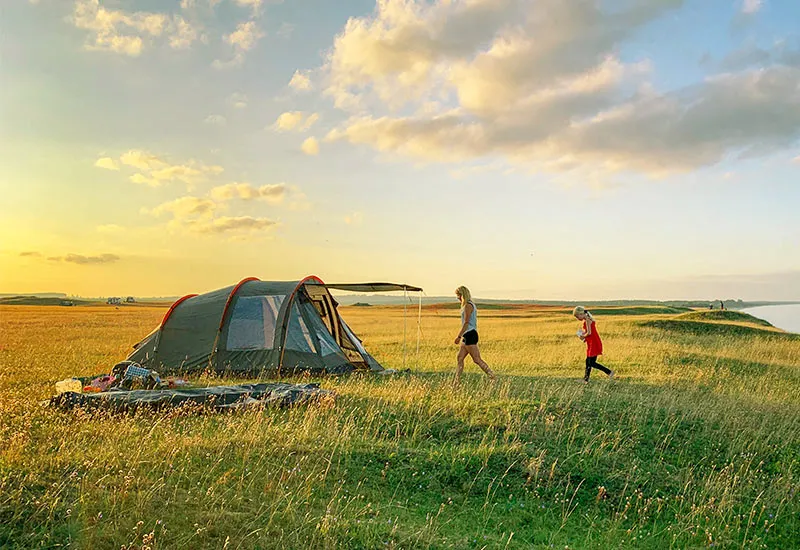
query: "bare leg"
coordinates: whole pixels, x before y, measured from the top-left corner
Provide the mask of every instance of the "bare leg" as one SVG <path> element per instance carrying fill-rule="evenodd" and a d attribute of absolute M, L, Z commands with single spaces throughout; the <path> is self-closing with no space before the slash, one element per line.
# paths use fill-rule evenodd
<path fill-rule="evenodd" d="M 455 378 L 454 383 L 456 386 L 460 384 L 462 375 L 464 368 L 464 361 L 468 353 L 466 346 L 462 343 L 459 350 L 457 357 L 457 366 L 455 374 Z"/>
<path fill-rule="evenodd" d="M 473 360 L 488 376 L 491 380 L 495 380 L 496 378 L 495 374 L 484 360 L 482 359 L 478 345 L 465 346 L 469 354 Z"/>

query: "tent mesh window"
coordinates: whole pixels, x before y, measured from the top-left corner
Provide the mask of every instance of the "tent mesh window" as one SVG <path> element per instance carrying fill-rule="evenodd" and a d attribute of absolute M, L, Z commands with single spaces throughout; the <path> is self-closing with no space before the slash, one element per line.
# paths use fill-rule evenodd
<path fill-rule="evenodd" d="M 233 309 L 229 325 L 229 334 L 227 344 L 228 351 L 273 349 L 278 315 L 285 297 L 282 295 L 266 296 L 239 297 Z"/>
<path fill-rule="evenodd" d="M 311 333 L 305 320 L 301 314 L 299 302 L 296 299 L 293 303 L 289 320 L 286 347 L 291 350 L 313 353 L 317 353 L 316 347 Z"/>

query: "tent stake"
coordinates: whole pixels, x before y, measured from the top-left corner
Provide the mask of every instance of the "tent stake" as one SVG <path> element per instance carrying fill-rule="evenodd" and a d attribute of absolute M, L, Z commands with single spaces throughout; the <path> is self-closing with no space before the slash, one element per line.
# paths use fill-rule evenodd
<path fill-rule="evenodd" d="M 419 353 L 420 349 L 421 329 L 421 324 L 422 302 L 422 294 L 420 291 L 418 294 L 419 297 L 418 316 L 417 345 L 416 352 L 416 365 L 419 369 Z"/>

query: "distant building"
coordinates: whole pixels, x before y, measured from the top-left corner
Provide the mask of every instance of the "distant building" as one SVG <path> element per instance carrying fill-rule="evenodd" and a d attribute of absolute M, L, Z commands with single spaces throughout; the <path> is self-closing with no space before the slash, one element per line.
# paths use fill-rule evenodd
<path fill-rule="evenodd" d="M 135 303 L 136 301 L 134 297 L 132 296 L 127 296 L 125 300 L 126 303 Z"/>
<path fill-rule="evenodd" d="M 117 305 L 121 303 L 121 298 L 119 297 L 109 297 L 107 300 L 107 304 L 113 305 Z"/>

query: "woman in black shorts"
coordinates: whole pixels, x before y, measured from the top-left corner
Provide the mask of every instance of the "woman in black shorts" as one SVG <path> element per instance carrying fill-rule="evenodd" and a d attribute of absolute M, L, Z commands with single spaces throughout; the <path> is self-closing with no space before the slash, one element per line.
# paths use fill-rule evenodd
<path fill-rule="evenodd" d="M 492 380 L 496 379 L 495 375 L 488 365 L 481 357 L 478 345 L 479 339 L 477 329 L 477 309 L 471 298 L 471 293 L 465 286 L 461 286 L 456 289 L 455 293 L 462 305 L 461 312 L 461 328 L 454 342 L 456 345 L 460 345 L 459 352 L 457 358 L 457 367 L 455 375 L 455 385 L 460 384 L 461 378 L 464 368 L 464 361 L 468 354 L 473 360 L 487 375 Z"/>

